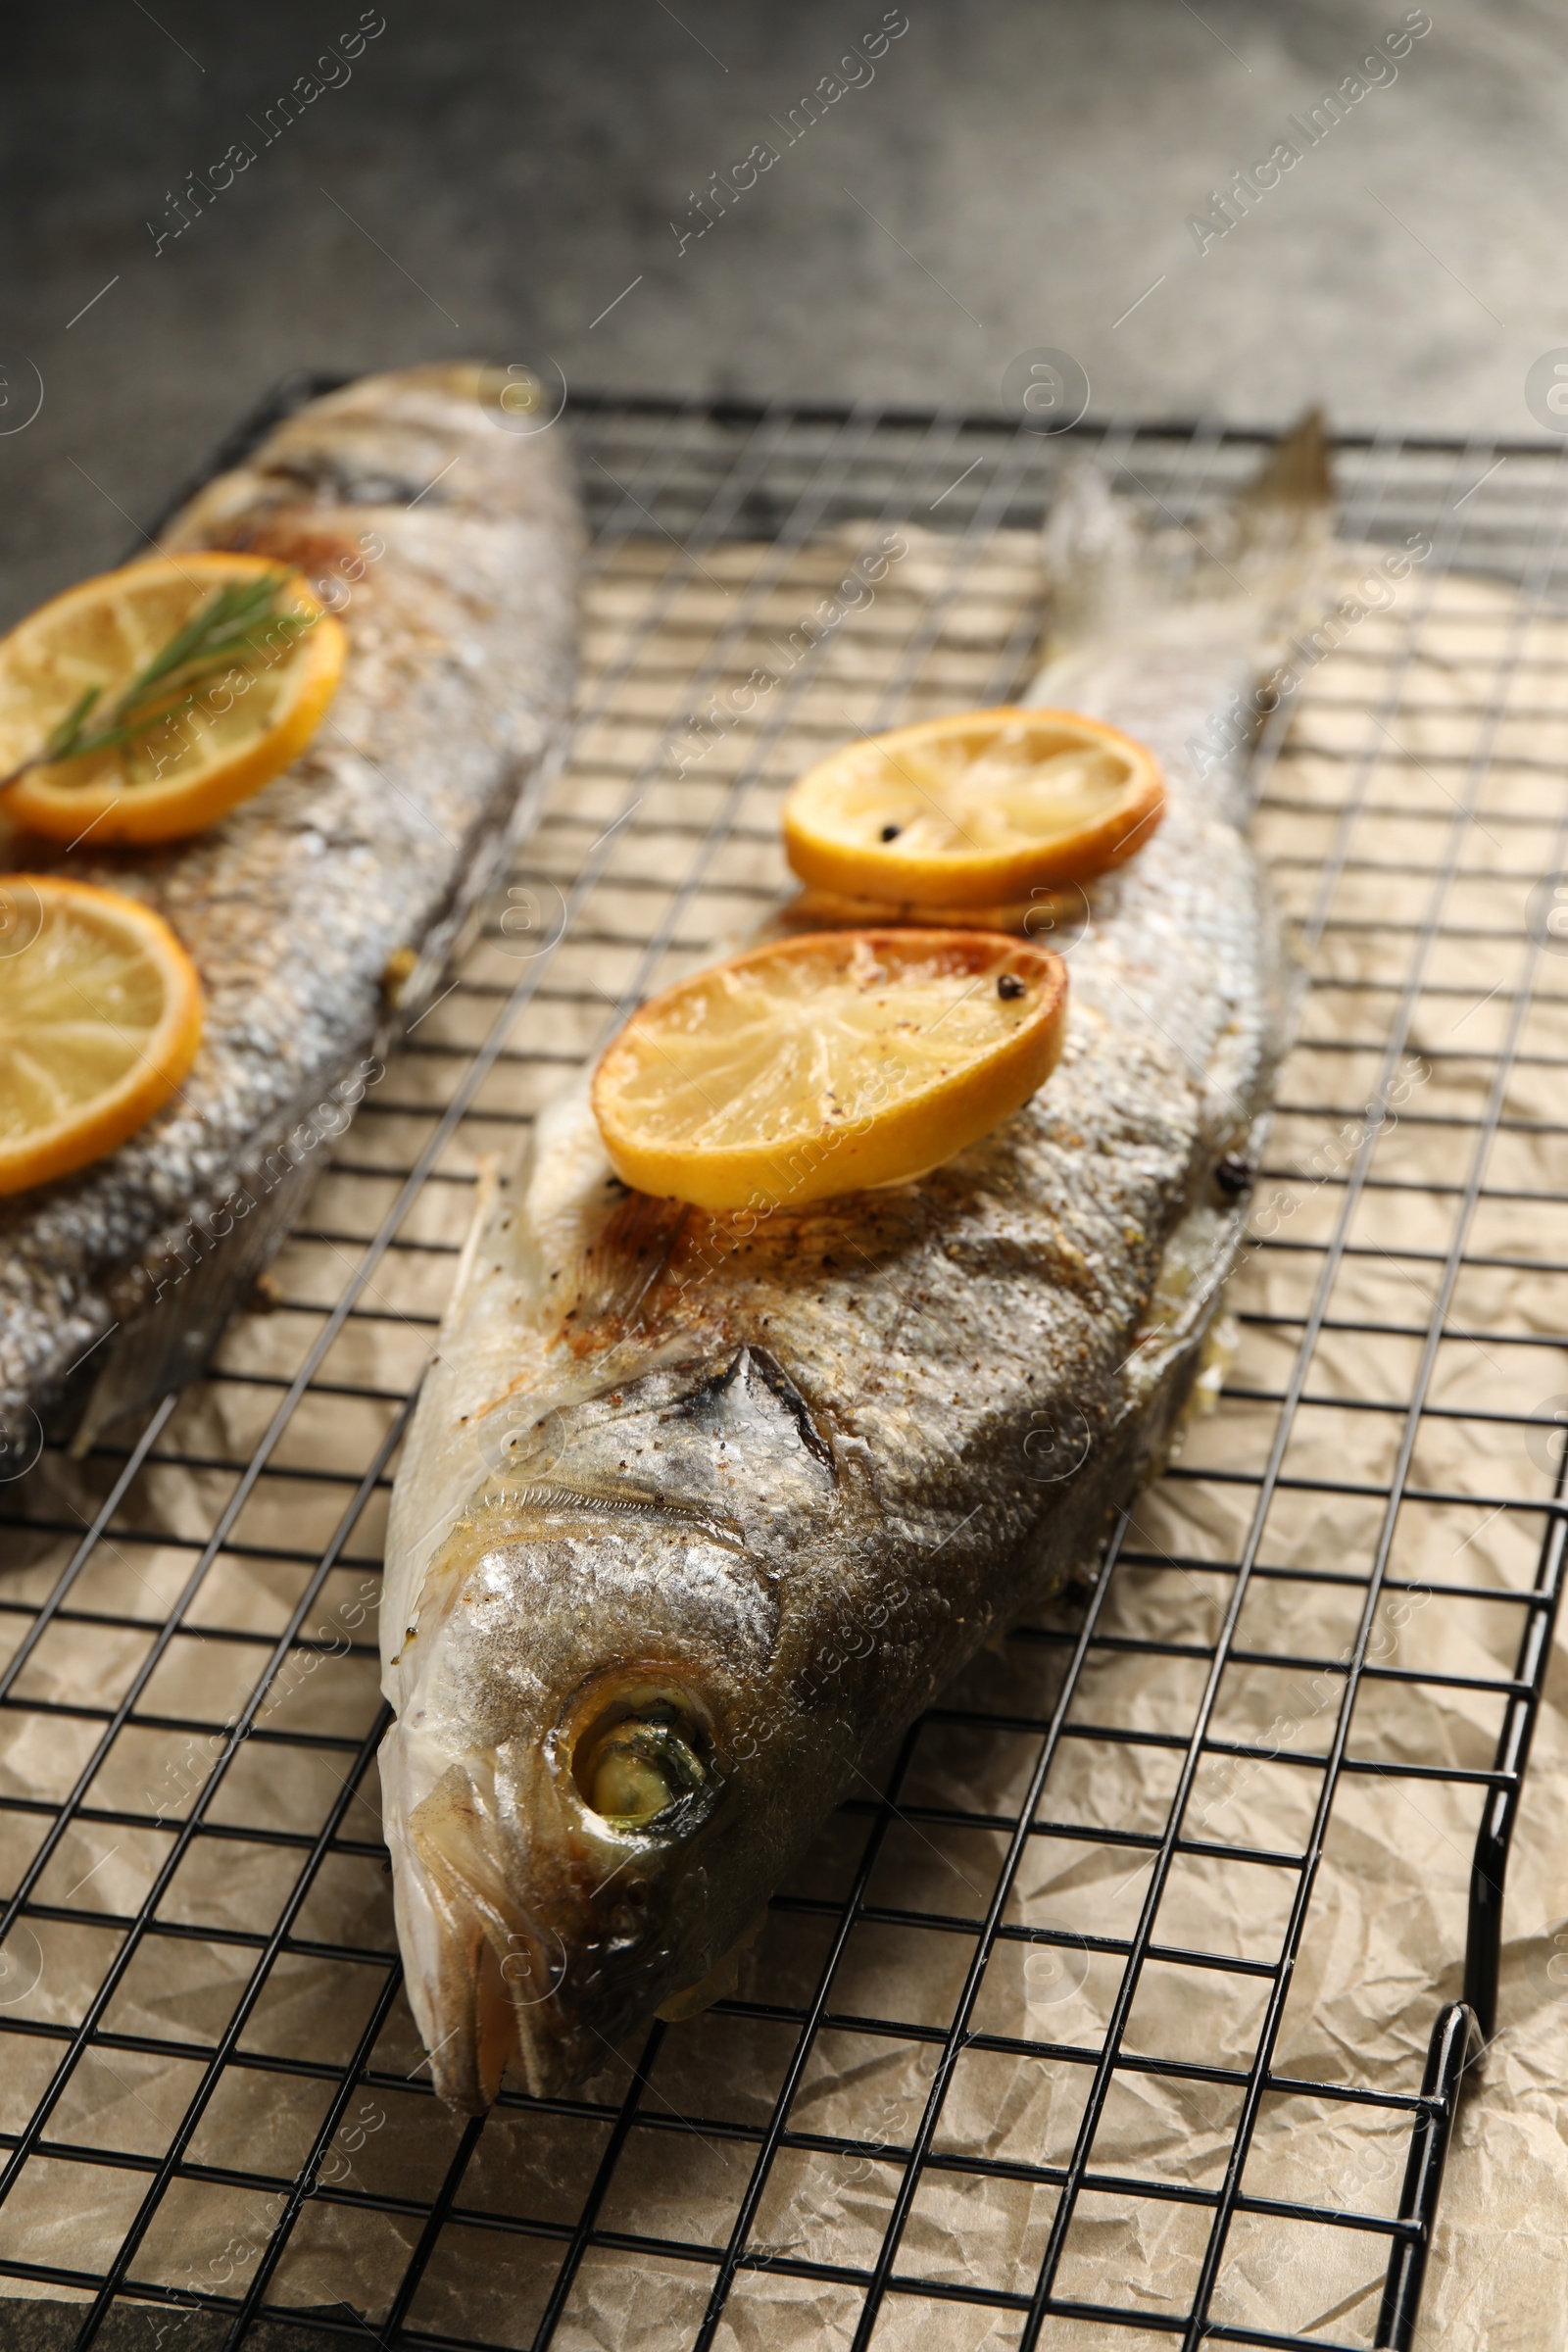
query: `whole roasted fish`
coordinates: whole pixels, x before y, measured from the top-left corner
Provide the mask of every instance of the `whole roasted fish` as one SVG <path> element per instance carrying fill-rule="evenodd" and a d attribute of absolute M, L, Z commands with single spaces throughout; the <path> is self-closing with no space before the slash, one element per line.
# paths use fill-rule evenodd
<path fill-rule="evenodd" d="M 60 871 L 141 898 L 166 915 L 197 963 L 208 1003 L 204 1042 L 192 1074 L 171 1106 L 112 1155 L 78 1175 L 0 1205 L 0 1416 L 15 1458 L 26 1410 L 50 1402 L 82 1357 L 99 1376 L 82 1436 L 187 1379 L 284 1231 L 329 1137 L 341 1131 L 379 1067 L 373 1057 L 427 997 L 455 941 L 536 803 L 547 757 L 562 735 L 573 675 L 579 521 L 553 435 L 517 432 L 476 368 L 432 367 L 363 380 L 315 402 L 275 429 L 245 464 L 208 484 L 165 534 L 165 549 L 244 549 L 299 569 L 339 612 L 350 641 L 345 679 L 318 734 L 293 766 L 205 833 L 156 851 L 95 853 L 90 837 L 69 854 L 12 833 L 0 858 L 12 869 Z"/>
<path fill-rule="evenodd" d="M 1280 966 L 1260 880 L 1242 829 L 1246 726 L 1233 723 L 1322 549 L 1325 480 L 1298 450 L 1223 519 L 1224 556 L 1199 570 L 1140 535 L 1096 479 L 1066 494 L 1048 532 L 1048 561 L 1073 643 L 1038 682 L 1035 698 L 1095 712 L 1152 743 L 1167 769 L 1169 813 L 1143 856 L 1094 888 L 1071 958 L 1068 1043 L 1050 1084 L 1001 1128 L 919 1181 L 795 1209 L 719 1216 L 629 1193 L 612 1176 L 580 1082 L 540 1120 L 529 1154 L 480 1210 L 396 1486 L 382 1618 L 385 1691 L 398 1713 L 381 1751 L 386 1823 L 411 1996 L 444 2096 L 482 2109 L 511 2060 L 535 2093 L 580 2082 L 629 2027 L 698 2008 L 726 1986 L 725 1962 L 829 1810 L 988 1636 L 1092 1556 L 1109 1514 L 1167 1448 L 1241 1235 L 1281 1028 Z"/>

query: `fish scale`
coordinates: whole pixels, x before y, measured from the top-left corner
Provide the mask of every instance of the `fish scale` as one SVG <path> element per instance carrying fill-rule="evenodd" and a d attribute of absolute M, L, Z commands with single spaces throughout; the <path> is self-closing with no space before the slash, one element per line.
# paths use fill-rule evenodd
<path fill-rule="evenodd" d="M 1002 1126 L 918 1181 L 787 1209 L 720 1216 L 629 1194 L 610 1170 L 581 1077 L 541 1116 L 521 1164 L 488 1183 L 397 1479 L 388 1541 L 383 1687 L 398 1715 L 381 1751 L 386 1825 L 411 1998 L 444 2097 L 478 2112 L 512 2065 L 536 2094 L 572 2088 L 648 2015 L 684 2016 L 726 1988 L 734 1951 L 823 1820 L 981 1643 L 1091 1560 L 1108 1517 L 1169 1451 L 1247 1217 L 1235 1164 L 1255 1162 L 1289 1000 L 1274 926 L 1244 828 L 1246 748 L 1233 728 L 1218 751 L 1208 722 L 1267 666 L 1278 632 L 1307 599 L 1325 534 L 1326 481 L 1276 462 L 1231 516 L 1225 559 L 1203 571 L 1131 530 L 1098 478 L 1070 488 L 1049 526 L 1046 551 L 1066 642 L 1030 698 L 1102 717 L 1151 743 L 1167 771 L 1165 821 L 1131 864 L 1091 887 L 1088 927 L 1070 955 L 1067 1045 L 1048 1086 Z M 629 1742 L 637 1746 L 641 1811 L 608 1810 Z"/>
<path fill-rule="evenodd" d="M 168 529 L 163 550 L 227 548 L 262 554 L 328 583 L 350 642 L 344 680 L 318 735 L 286 771 L 201 835 L 152 851 L 97 854 L 90 840 L 66 853 L 13 837 L 5 859 L 133 895 L 166 915 L 196 963 L 207 1003 L 204 1041 L 192 1074 L 169 1107 L 106 1159 L 74 1176 L 0 1205 L 0 1418 L 54 1405 L 80 1358 L 99 1376 L 76 1444 L 190 1377 L 286 1230 L 317 1168 L 319 1143 L 346 1124 L 392 1040 L 428 1000 L 451 951 L 535 808 L 549 757 L 564 735 L 572 685 L 580 521 L 557 438 L 502 430 L 476 368 L 437 366 L 365 379 L 311 404 L 275 429 L 242 466 L 208 484 Z M 400 957 L 406 967 L 393 1004 L 385 984 Z"/>

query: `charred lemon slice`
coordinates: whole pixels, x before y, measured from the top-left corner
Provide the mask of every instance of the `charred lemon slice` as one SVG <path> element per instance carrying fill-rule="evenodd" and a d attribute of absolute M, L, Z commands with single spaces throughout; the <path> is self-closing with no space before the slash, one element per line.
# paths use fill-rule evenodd
<path fill-rule="evenodd" d="M 945 716 L 855 743 L 815 764 L 796 783 L 785 803 L 782 824 L 789 862 L 806 882 L 843 898 L 873 901 L 891 907 L 991 908 L 1029 902 L 1032 891 L 1088 879 L 1131 857 L 1149 840 L 1163 810 L 1164 795 L 1159 765 L 1149 749 L 1102 721 L 1063 710 L 1007 707 Z"/>
<path fill-rule="evenodd" d="M 325 714 L 343 670 L 345 634 L 294 572 L 255 556 L 203 552 L 152 560 L 81 583 L 38 610 L 0 642 L 0 779 L 15 778 L 0 793 L 0 805 L 15 822 L 67 843 L 90 832 L 94 846 L 164 841 L 203 829 L 264 785 L 303 750 Z"/>
<path fill-rule="evenodd" d="M 625 1183 L 643 1192 L 684 1199 L 712 1211 L 794 1203 L 912 1178 L 949 1158 L 1016 1110 L 1045 1081 L 1060 1054 L 1067 974 L 1060 957 L 982 932 L 910 930 L 821 933 L 760 947 L 692 976 L 657 997 L 633 1016 L 605 1053 L 593 1082 L 593 1105 L 612 1166 Z"/>
<path fill-rule="evenodd" d="M 77 1170 L 115 1149 L 164 1105 L 189 1071 L 201 1037 L 203 1010 L 199 978 L 187 954 L 162 917 L 130 898 L 53 876 L 0 876 L 0 1194 L 16 1193 Z"/>

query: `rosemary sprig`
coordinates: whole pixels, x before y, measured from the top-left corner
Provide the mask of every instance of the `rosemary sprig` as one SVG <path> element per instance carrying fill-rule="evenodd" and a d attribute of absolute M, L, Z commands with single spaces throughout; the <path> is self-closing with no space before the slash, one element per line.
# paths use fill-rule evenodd
<path fill-rule="evenodd" d="M 220 587 L 158 651 L 91 726 L 106 689 L 90 685 L 51 730 L 39 751 L 0 779 L 2 789 L 32 768 L 73 760 L 132 741 L 162 725 L 195 704 L 202 680 L 260 650 L 267 636 L 281 631 L 285 641 L 313 625 L 311 617 L 274 611 L 276 597 L 287 584 L 286 573 L 270 572 Z"/>

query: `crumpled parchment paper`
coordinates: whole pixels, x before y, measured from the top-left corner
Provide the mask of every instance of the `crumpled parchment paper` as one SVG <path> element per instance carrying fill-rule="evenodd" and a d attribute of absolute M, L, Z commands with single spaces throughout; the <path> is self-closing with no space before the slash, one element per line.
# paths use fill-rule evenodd
<path fill-rule="evenodd" d="M 726 626 L 723 682 L 770 672 L 743 713 L 715 688 L 680 726 L 579 924 L 187 1608 L 1 1958 L 0 2022 L 70 2026 L 84 2014 L 429 1345 L 462 1236 L 476 1153 L 506 1147 L 593 1042 L 760 738 L 762 776 L 681 915 L 662 969 L 756 920 L 782 885 L 777 796 L 807 759 L 847 727 L 1002 697 L 1022 681 L 1032 651 L 1033 545 L 1021 532 L 957 555 L 936 534 L 854 529 L 793 554 L 729 542 L 668 601 L 608 710 L 585 734 L 512 901 L 522 911 L 468 956 L 461 987 L 370 1095 L 275 1274 L 283 1303 L 238 1320 L 28 1662 L 18 1696 L 81 1708 L 116 1706 L 393 1190 L 495 1010 L 496 993 L 548 942 L 560 894 Z M 1385 1122 L 1310 1370 L 1260 1555 L 1266 1564 L 1352 1575 L 1366 1568 L 1481 1115 L 1528 953 L 1531 878 L 1567 864 L 1558 831 L 1568 743 L 1568 618 L 1528 618 L 1517 591 L 1416 572 L 1308 675 L 1256 834 L 1317 983 L 1284 1074 L 1257 1228 L 1232 1291 L 1226 1394 L 1188 1433 L 1180 1461 L 1140 1499 L 1102 1630 L 1159 1647 L 1097 1651 L 1049 1782 L 1007 1923 L 1102 1936 L 1131 1932 L 1149 1865 L 1116 1838 L 1165 1821 L 1180 1748 L 1094 1736 L 1096 1726 L 1185 1739 L 1231 1580 L 1204 1566 L 1236 1555 L 1400 997 L 1412 992 L 1395 1113 Z M 462 2127 L 434 2104 L 401 1996 L 376 2023 L 394 1938 L 368 1739 L 377 1713 L 372 1648 L 383 1478 L 313 1601 L 258 1717 L 1 2215 L 0 2257 L 101 2272 L 148 2191 L 145 2161 L 170 2146 L 267 1940 L 286 1924 L 131 2279 L 189 2294 L 245 2292 L 314 2145 L 316 2190 L 303 2204 L 269 2288 L 270 2307 L 356 2311 L 375 2327 L 392 2309 L 430 2201 L 451 2194 L 408 2325 L 500 2347 L 529 2343 L 588 2195 L 631 2071 L 623 2053 L 579 2105 L 558 2115 L 505 2103 L 452 2180 Z M 983 1657 L 922 1732 L 759 2209 L 750 2246 L 789 2261 L 871 2264 L 1037 1743 L 1026 1727 L 1050 1711 L 1076 1603 L 1043 1612 L 1040 1631 Z M 1483 1592 L 1527 1586 L 1544 1522 L 1552 1399 L 1568 1389 L 1568 959 L 1542 956 L 1415 1446 L 1392 1572 L 1419 1588 L 1384 1602 L 1372 1655 L 1384 1664 L 1494 1682 L 1512 1671 L 1522 1613 Z M 664 2034 L 554 2339 L 562 2352 L 660 2352 L 690 2344 L 872 1817 L 839 1817 L 745 1962 L 737 2002 Z M 1568 2345 L 1568 1673 L 1553 1654 L 1507 1886 L 1499 2028 L 1462 2110 L 1444 2191 L 1420 2340 L 1448 2352 Z M 1458 1990 L 1479 1788 L 1439 1779 L 1341 1782 L 1275 2070 L 1408 2093 L 1418 2085 L 1435 2012 Z M 1121 1962 L 1003 1936 L 986 1974 L 975 2028 L 1065 2054 L 970 2049 L 959 2061 L 896 2268 L 914 2279 L 1028 2293 L 1054 2209 L 1055 2189 L 962 2164 L 1061 2163 L 1070 2151 Z M 1256 1580 L 1213 1731 L 1278 1759 L 1209 1757 L 1188 1835 L 1253 1850 L 1300 1847 L 1360 1596 L 1350 1584 Z M 1216 2321 L 1370 2343 L 1389 2241 L 1325 2226 L 1238 2217 L 1211 2312 Z M 1398 2111 L 1271 2093 L 1264 2100 L 1245 2186 L 1359 2214 L 1397 2210 L 1409 2119 Z M 1202 2254 L 1207 2212 L 1130 2187 L 1085 2192 L 1056 2290 L 1152 2317 L 1185 2311 Z M 1214 2187 L 1223 2174 L 1240 2095 L 1233 2086 L 1119 2069 L 1093 2170 L 1146 2183 Z M 1126 2052 L 1245 2069 L 1259 2028 L 1267 1980 L 1152 1958 L 1135 2000 Z M 1179 1858 L 1160 1910 L 1158 1947 L 1272 1960 L 1296 1885 L 1294 1874 L 1229 1855 Z M 1382 1761 L 1488 1768 L 1501 1703 L 1494 1690 L 1372 1680 L 1362 1689 L 1350 1753 Z M 716 2340 L 726 2348 L 849 2344 L 861 2289 L 842 2282 L 741 2271 Z M 48 1460 L 25 1496 L 35 1532 L 12 1541 L 9 1641 L 44 1597 L 115 1465 Z M 89 1715 L 0 1716 L 0 1784 L 10 1794 L 59 1801 L 104 1734 Z M 876 2347 L 1011 2346 L 1017 2315 L 901 2290 L 887 2298 Z M 592 677 L 648 612 L 671 558 L 661 542 L 629 542 L 591 594 Z M 65 2049 L 43 2036 L 8 2034 L 0 2125 L 22 2131 Z M 889 558 L 809 660 L 792 659 L 793 632 L 866 546 Z M 1422 965 L 1409 928 L 1428 912 L 1470 760 L 1491 760 Z M 161 2343 L 195 2352 L 202 2329 L 178 2309 L 133 2300 L 122 2315 Z M 48 1814 L 5 1812 L 0 1828 L 13 1880 Z M 907 703 L 879 697 L 942 606 Z M 1112 2340 L 1103 2328 L 1053 2320 L 1052 2347 Z M 87 2289 L 12 2277 L 5 2292 L 80 2301 Z M 335 2078 L 358 2051 L 368 2071 L 333 2121 Z M 1120 2328 L 1118 2345 L 1165 2345 L 1163 2330 Z"/>

